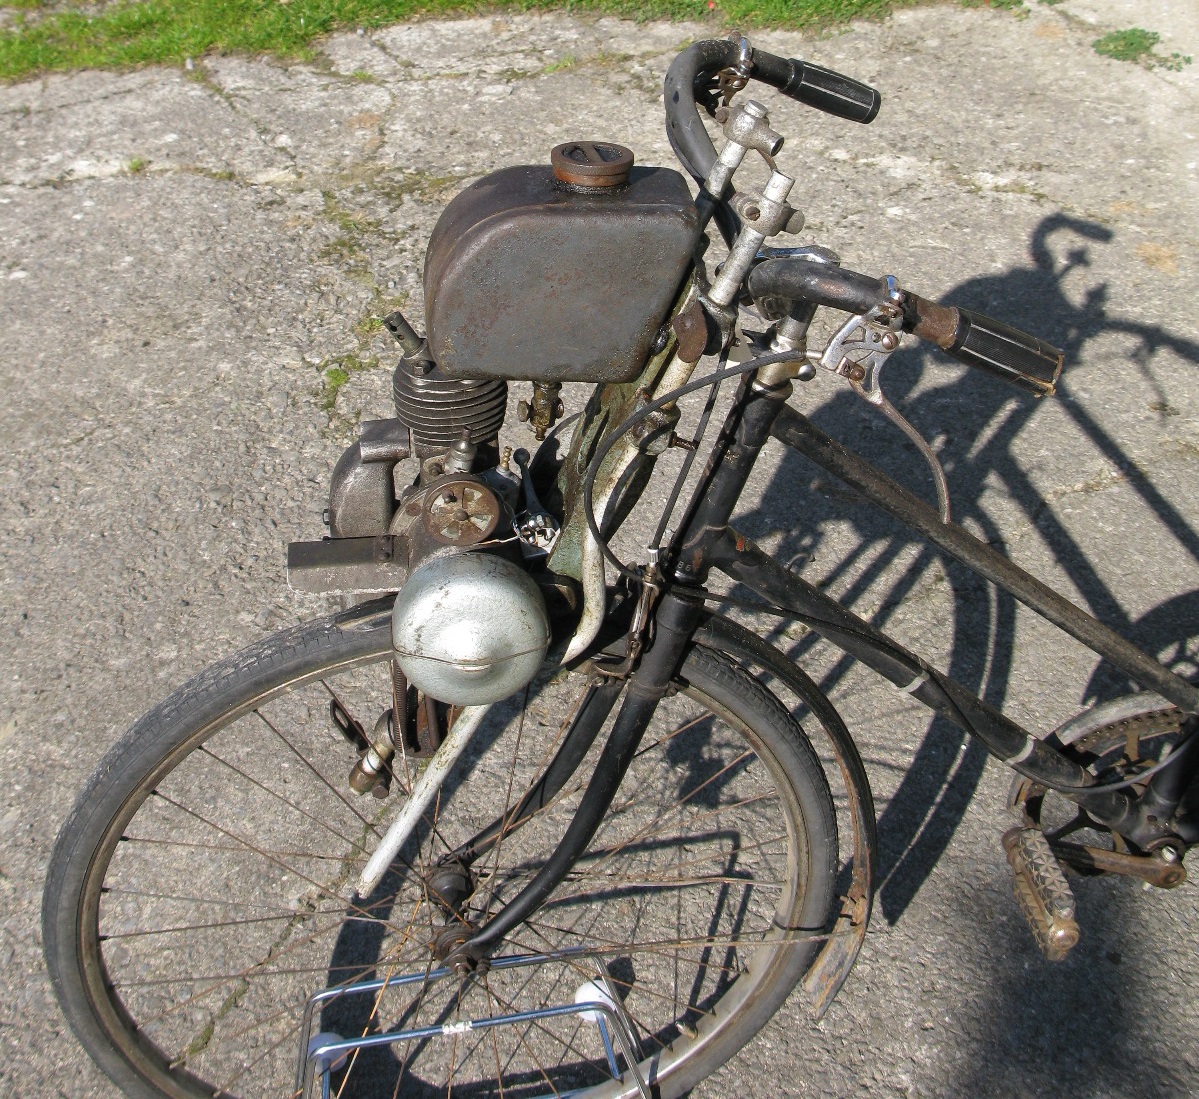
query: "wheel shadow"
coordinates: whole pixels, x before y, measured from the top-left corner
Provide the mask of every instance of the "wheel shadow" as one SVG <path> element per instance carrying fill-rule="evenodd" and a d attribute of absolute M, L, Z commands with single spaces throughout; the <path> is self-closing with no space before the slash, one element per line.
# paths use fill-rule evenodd
<path fill-rule="evenodd" d="M 819 584 L 845 593 L 841 601 L 852 606 L 870 592 L 871 601 L 883 600 L 871 621 L 885 629 L 899 604 L 943 576 L 952 593 L 948 674 L 999 708 L 1012 685 L 1016 601 L 905 533 L 897 522 L 867 506 L 799 454 L 788 451 L 762 497 L 761 508 L 737 518 L 738 527 L 753 537 L 804 521 L 781 539 L 779 558 L 799 569 L 819 555 L 836 561 L 820 575 Z M 984 491 L 999 487 L 1074 580 L 1082 605 L 1100 620 L 1186 672 L 1195 668 L 1193 625 L 1199 597 L 1181 597 L 1134 623 L 1096 565 L 1104 548 L 1080 544 L 1016 459 L 1014 445 L 1036 416 L 1040 403 L 977 371 L 913 393 L 927 366 L 934 380 L 944 367 L 905 347 L 890 363 L 884 385 L 892 402 L 937 449 L 950 483 L 954 522 L 970 525 L 985 541 L 1002 548 L 1004 536 L 984 505 Z M 1091 247 L 1111 243 L 1114 235 L 1104 226 L 1058 213 L 1043 219 L 1031 236 L 1029 265 L 965 282 L 944 295 L 946 301 L 1012 321 L 1060 347 L 1065 355 L 1059 403 L 1082 437 L 1120 471 L 1165 532 L 1194 560 L 1199 562 L 1199 533 L 1138 467 L 1116 438 L 1069 394 L 1085 373 L 1083 358 L 1088 342 L 1112 332 L 1129 338 L 1137 377 L 1128 383 L 1148 392 L 1150 407 L 1168 411 L 1155 357 L 1165 349 L 1188 363 L 1199 364 L 1199 345 L 1159 328 L 1109 314 L 1107 284 L 1093 284 L 1076 304 L 1064 288 L 1090 266 Z M 890 924 L 898 921 L 948 845 L 978 785 L 989 754 L 943 718 L 933 718 L 901 782 L 879 819 L 879 911 Z M 855 396 L 843 391 L 812 412 L 810 419 L 915 492 L 931 500 L 931 479 L 913 444 Z M 1119 675 L 1101 666 L 1087 689 L 1087 702 L 1128 691 Z M 801 662 L 819 640 L 811 634 L 791 643 L 779 627 L 771 638 Z M 846 522 L 852 526 L 853 548 L 838 557 L 829 547 L 832 525 Z M 843 656 L 824 676 L 820 686 L 831 692 L 843 681 L 852 662 Z M 894 559 L 905 550 L 913 557 L 897 578 L 883 580 Z"/>

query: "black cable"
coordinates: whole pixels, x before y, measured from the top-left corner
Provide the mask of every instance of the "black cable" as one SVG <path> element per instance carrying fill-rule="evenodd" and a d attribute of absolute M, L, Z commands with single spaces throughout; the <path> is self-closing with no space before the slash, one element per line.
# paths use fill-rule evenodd
<path fill-rule="evenodd" d="M 600 465 L 620 438 L 652 413 L 690 393 L 737 375 L 749 373 L 768 365 L 803 359 L 792 350 L 762 356 L 715 372 L 685 384 L 655 399 L 639 409 L 618 425 L 599 446 L 584 475 L 583 492 L 583 511 L 589 530 L 607 561 L 622 575 L 639 582 L 641 573 L 624 565 L 611 550 L 602 536 L 594 512 L 593 489 Z"/>
<path fill-rule="evenodd" d="M 688 450 L 662 513 L 651 544 L 659 547 L 669 524 L 682 489 L 699 452 L 699 446 L 706 433 L 709 422 L 719 397 L 721 382 L 716 382 L 710 388 L 710 392 L 696 427 L 694 435 L 694 446 Z M 727 360 L 729 349 L 727 344 L 720 355 L 719 366 L 723 367 Z"/>

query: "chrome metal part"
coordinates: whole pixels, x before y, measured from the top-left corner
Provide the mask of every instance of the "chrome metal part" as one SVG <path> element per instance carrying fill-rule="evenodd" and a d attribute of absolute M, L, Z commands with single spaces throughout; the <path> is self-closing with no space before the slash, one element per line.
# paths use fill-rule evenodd
<path fill-rule="evenodd" d="M 750 150 L 757 151 L 767 158 L 773 158 L 782 147 L 784 137 L 770 127 L 767 109 L 755 99 L 722 110 L 717 117 L 722 123 L 726 143 L 705 181 L 705 189 L 717 199 L 723 195 L 734 174 Z"/>
<path fill-rule="evenodd" d="M 392 643 L 397 659 L 410 683 L 433 698 L 456 705 L 473 706 L 500 701 L 525 686 L 538 670 L 547 651 L 551 634 L 546 604 L 538 586 L 519 565 L 493 554 L 473 552 L 431 559 L 415 570 L 396 598 L 392 619 Z"/>
<path fill-rule="evenodd" d="M 723 309 L 730 307 L 738 295 L 743 280 L 756 258 L 765 240 L 783 229 L 791 215 L 792 211 L 786 200 L 794 183 L 793 179 L 773 169 L 761 195 L 755 199 L 756 215 L 751 219 L 747 210 L 743 211 L 745 222 L 706 296 L 706 300 Z"/>
<path fill-rule="evenodd" d="M 881 387 L 881 372 L 888 359 L 901 344 L 903 318 L 900 303 L 902 296 L 893 276 L 886 276 L 892 302 L 877 307 L 863 316 L 852 316 L 829 342 L 818 361 L 826 370 L 846 378 L 856 394 L 881 412 L 907 436 L 925 460 L 933 476 L 941 522 L 948 525 L 951 517 L 948 483 L 943 468 L 931 447 L 915 428 L 886 398 Z"/>
<path fill-rule="evenodd" d="M 397 750 L 393 730 L 392 713 L 389 709 L 383 713 L 377 721 L 367 750 L 350 771 L 348 782 L 352 790 L 359 795 L 372 793 L 379 797 L 386 797 L 390 786 L 390 772 L 387 766 Z"/>
<path fill-rule="evenodd" d="M 397 818 L 387 830 L 362 872 L 357 884 L 357 892 L 360 897 L 366 897 L 373 891 L 425 812 L 452 768 L 467 746 L 491 705 L 466 706 L 454 723 L 449 734 L 420 776 Z M 467 558 L 452 558 L 456 561 Z"/>
<path fill-rule="evenodd" d="M 544 1020 L 574 1016 L 587 1021 L 604 1020 L 607 1034 L 615 1034 L 626 1064 L 626 1073 L 641 1099 L 651 1099 L 653 1094 L 640 1069 L 641 1051 L 629 1017 L 604 976 L 599 1000 L 578 999 L 569 1004 L 547 1006 L 495 1016 L 449 1022 L 434 1026 L 380 1033 L 345 1039 L 331 1032 L 312 1033 L 317 1009 L 328 1002 L 355 996 L 371 996 L 377 1003 L 386 989 L 418 984 L 425 985 L 464 975 L 453 965 L 331 987 L 318 992 L 308 999 L 300 1029 L 299 1055 L 293 1096 L 308 1099 L 315 1094 L 332 1095 L 330 1077 L 357 1051 L 411 1042 L 451 1038 L 507 1026 L 519 1026 Z M 491 959 L 489 969 L 500 970 L 564 962 L 574 968 L 579 960 L 573 953 L 512 955 Z M 607 1062 L 615 1078 L 620 1078 L 613 1050 Z"/>
<path fill-rule="evenodd" d="M 753 62 L 753 51 L 748 39 L 735 33 L 729 36 L 731 41 L 735 41 L 738 48 L 738 55 L 734 63 L 719 72 L 718 86 L 724 108 L 730 105 L 735 94 L 746 87 L 752 74 Z"/>
<path fill-rule="evenodd" d="M 478 451 L 477 447 L 471 442 L 469 429 L 463 429 L 461 437 L 451 446 L 447 452 L 443 468 L 446 474 L 465 473 L 472 472 Z"/>

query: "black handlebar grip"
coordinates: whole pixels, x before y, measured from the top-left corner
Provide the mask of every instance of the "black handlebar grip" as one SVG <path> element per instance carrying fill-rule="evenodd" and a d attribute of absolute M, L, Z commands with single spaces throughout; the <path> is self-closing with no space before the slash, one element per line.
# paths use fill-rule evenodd
<path fill-rule="evenodd" d="M 974 311 L 934 303 L 909 292 L 904 296 L 905 328 L 920 337 L 932 341 L 961 363 L 982 369 L 1039 397 L 1053 394 L 1064 360 L 1063 352 L 1044 341 L 1018 329 Z"/>
<path fill-rule="evenodd" d="M 867 124 L 874 120 L 881 106 L 881 94 L 870 86 L 832 70 L 796 59 L 784 59 L 763 51 L 753 50 L 753 76 L 777 89 L 790 98 L 840 118 Z"/>
<path fill-rule="evenodd" d="M 958 309 L 959 321 L 953 344 L 946 349 L 950 355 L 967 365 L 983 369 L 1038 396 L 1053 395 L 1063 365 L 1064 355 L 1062 351 L 1032 335 L 989 317 L 966 309 Z"/>

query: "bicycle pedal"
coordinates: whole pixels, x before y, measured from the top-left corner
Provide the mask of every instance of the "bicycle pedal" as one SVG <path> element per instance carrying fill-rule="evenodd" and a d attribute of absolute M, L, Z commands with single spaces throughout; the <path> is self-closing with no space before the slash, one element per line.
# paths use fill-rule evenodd
<path fill-rule="evenodd" d="M 1043 832 L 1037 828 L 1012 828 L 1003 835 L 1002 842 L 1014 874 L 1014 890 L 1016 899 L 1043 954 L 1049 961 L 1061 961 L 1078 942 L 1081 932 L 1075 918 L 1075 906 L 1072 892 L 1060 865 L 1053 853 Z"/>

